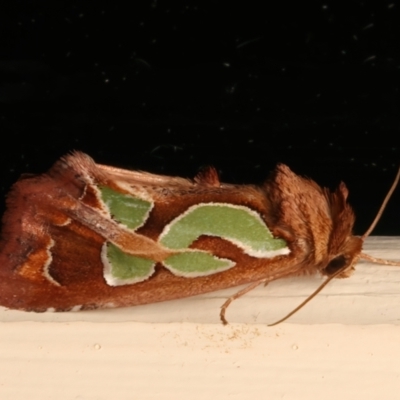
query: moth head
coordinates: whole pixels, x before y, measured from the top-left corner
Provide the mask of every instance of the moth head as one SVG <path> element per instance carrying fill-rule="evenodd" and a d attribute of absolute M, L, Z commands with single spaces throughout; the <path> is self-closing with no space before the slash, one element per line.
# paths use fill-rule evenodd
<path fill-rule="evenodd" d="M 334 194 L 323 188 L 325 194 L 331 215 L 332 222 L 328 248 L 328 259 L 320 270 L 324 275 L 328 276 L 322 284 L 298 306 L 284 317 L 268 326 L 274 326 L 286 320 L 307 304 L 312 299 L 334 278 L 341 278 L 348 277 L 354 271 L 354 267 L 360 258 L 379 264 L 387 265 L 400 266 L 399 262 L 376 258 L 362 252 L 362 246 L 365 239 L 373 230 L 380 218 L 386 206 L 400 179 L 400 167 L 397 175 L 378 212 L 373 222 L 363 236 L 359 237 L 353 236 L 351 232 L 354 224 L 354 214 L 347 202 L 348 190 L 342 182 Z M 284 170 L 289 170 L 286 166 Z M 311 180 L 310 183 L 315 185 Z"/>
<path fill-rule="evenodd" d="M 363 239 L 359 237 L 354 236 L 352 232 L 355 220 L 355 216 L 353 211 L 347 201 L 348 191 L 343 181 L 339 186 L 336 191 L 332 192 L 325 188 L 324 193 L 328 204 L 332 223 L 332 227 L 328 247 L 328 261 L 325 267 L 321 268 L 321 273 L 328 276 L 331 276 L 340 270 L 344 270 L 338 277 L 347 277 L 351 275 L 362 251 Z"/>
<path fill-rule="evenodd" d="M 354 236 L 349 236 L 346 240 L 342 245 L 337 254 L 332 257 L 326 265 L 321 271 L 322 275 L 331 276 L 335 274 L 340 270 L 343 271 L 336 277 L 340 278 L 344 278 L 348 277 L 353 273 L 355 269 L 354 267 L 360 258 L 360 254 L 362 249 L 363 241 L 361 238 Z"/>
<path fill-rule="evenodd" d="M 298 246 L 299 252 L 304 258 L 298 261 L 304 266 L 303 273 L 319 271 L 328 276 L 341 267 L 354 265 L 353 261 L 358 257 L 362 247 L 362 240 L 353 236 L 352 232 L 355 220 L 354 212 L 347 201 L 348 191 L 344 183 L 340 184 L 336 190 L 332 192 L 328 189 L 321 187 L 312 180 L 296 175 L 286 165 L 279 165 L 265 187 L 270 209 L 271 226 L 275 226 L 294 247 Z"/>

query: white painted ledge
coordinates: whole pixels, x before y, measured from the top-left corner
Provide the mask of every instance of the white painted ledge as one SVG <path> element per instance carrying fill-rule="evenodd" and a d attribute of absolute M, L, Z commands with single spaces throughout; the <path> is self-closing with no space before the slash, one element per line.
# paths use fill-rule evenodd
<path fill-rule="evenodd" d="M 397 399 L 400 387 L 400 268 L 359 263 L 355 274 L 350 278 L 333 282 L 315 299 L 286 323 L 269 328 L 264 324 L 278 320 L 311 293 L 321 280 L 314 277 L 281 280 L 255 290 L 232 304 L 226 315 L 231 325 L 224 327 L 219 322 L 219 308 L 229 294 L 234 293 L 236 289 L 180 300 L 126 309 L 58 314 L 54 313 L 36 314 L 0 309 L 0 399 L 129 399 L 161 398 L 166 399 L 198 399 L 207 397 L 218 399 L 257 399 L 261 398 L 314 399 L 362 398 L 367 399 Z M 400 260 L 400 238 L 381 238 L 368 239 L 364 251 L 374 256 Z"/>

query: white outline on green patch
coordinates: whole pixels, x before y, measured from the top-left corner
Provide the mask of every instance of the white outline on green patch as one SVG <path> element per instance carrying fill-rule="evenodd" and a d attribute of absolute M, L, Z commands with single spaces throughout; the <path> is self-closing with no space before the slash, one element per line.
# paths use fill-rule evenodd
<path fill-rule="evenodd" d="M 119 192 L 106 186 L 99 186 L 98 189 L 100 193 L 100 198 L 102 202 L 106 207 L 110 215 L 118 222 L 131 230 L 136 230 L 145 224 L 149 217 L 151 211 L 154 205 L 155 204 L 143 199 Z"/>
<path fill-rule="evenodd" d="M 190 250 L 172 255 L 165 259 L 162 264 L 175 275 L 189 278 L 193 278 L 210 275 L 227 270 L 235 266 L 236 263 L 228 259 L 218 257 L 209 252 L 195 249 L 188 249 Z"/>
<path fill-rule="evenodd" d="M 140 257 L 134 256 L 124 252 L 110 242 L 105 242 L 102 247 L 101 254 L 101 258 L 104 267 L 103 271 L 104 277 L 108 285 L 115 286 L 138 283 L 146 280 L 154 274 L 156 262 Z M 110 257 L 115 259 L 110 261 Z"/>
<path fill-rule="evenodd" d="M 203 235 L 218 237 L 231 242 L 250 256 L 258 258 L 270 258 L 291 253 L 286 242 L 282 239 L 273 237 L 265 222 L 258 213 L 248 207 L 226 203 L 216 203 L 211 202 L 197 204 L 192 206 L 165 226 L 157 241 L 167 248 L 178 252 L 166 258 L 162 263 L 173 275 L 190 278 L 211 275 L 233 268 L 236 264 L 233 260 L 217 257 L 209 251 L 188 248 L 193 242 Z M 143 257 L 139 257 L 124 252 L 118 246 L 106 241 L 102 246 L 101 257 L 104 267 L 104 277 L 108 285 L 115 286 L 138 283 L 148 279 L 154 274 L 156 262 Z M 131 231 L 135 231 L 146 223 L 154 204 L 153 202 L 119 192 L 106 186 L 94 187 L 105 209 L 122 227 Z"/>
<path fill-rule="evenodd" d="M 185 212 L 166 225 L 158 240 L 162 244 L 166 247 L 172 249 L 187 249 L 200 235 L 216 236 L 231 242 L 240 248 L 248 255 L 259 258 L 270 258 L 280 255 L 288 254 L 290 251 L 284 239 L 274 238 L 267 226 L 258 213 L 247 207 L 238 205 L 234 205 L 227 203 L 200 203 L 188 208 Z"/>

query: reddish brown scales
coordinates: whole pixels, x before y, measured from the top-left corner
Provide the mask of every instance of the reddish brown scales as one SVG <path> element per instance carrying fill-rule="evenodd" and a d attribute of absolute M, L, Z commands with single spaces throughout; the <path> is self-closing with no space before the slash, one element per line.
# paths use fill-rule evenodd
<path fill-rule="evenodd" d="M 7 199 L 8 208 L 3 218 L 3 228 L 0 246 L 0 304 L 7 307 L 31 311 L 44 311 L 49 308 L 68 310 L 81 306 L 87 308 L 128 306 L 185 297 L 264 279 L 272 280 L 287 276 L 321 272 L 331 276 L 340 266 L 351 265 L 361 252 L 362 240 L 351 235 L 355 217 L 347 201 L 347 190 L 343 184 L 333 193 L 321 188 L 313 181 L 297 176 L 287 166 L 279 165 L 271 178 L 262 186 L 221 184 L 214 169 L 210 169 L 198 176 L 194 181 L 120 169 L 96 164 L 87 155 L 75 153 L 57 162 L 49 172 L 40 176 L 21 179 L 13 187 Z M 122 286 L 110 286 L 105 282 L 100 254 L 103 243 L 107 240 L 120 245 L 130 253 L 160 261 L 173 252 L 156 241 L 164 226 L 193 205 L 210 202 L 243 205 L 257 211 L 275 236 L 286 240 L 291 253 L 268 259 L 251 257 L 233 244 L 223 239 L 203 235 L 190 247 L 207 250 L 219 257 L 232 259 L 237 263 L 234 268 L 208 276 L 189 278 L 177 277 L 158 263 L 155 275 L 143 282 Z M 149 196 L 155 204 L 145 225 L 134 232 L 127 231 L 105 216 L 92 185 L 106 185 L 128 193 L 132 190 Z"/>

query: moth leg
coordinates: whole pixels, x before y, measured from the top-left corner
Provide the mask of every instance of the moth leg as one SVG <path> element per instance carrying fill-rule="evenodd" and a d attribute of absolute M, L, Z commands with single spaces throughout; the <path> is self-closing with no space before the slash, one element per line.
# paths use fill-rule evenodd
<path fill-rule="evenodd" d="M 239 298 L 263 283 L 264 283 L 266 286 L 271 279 L 269 278 L 264 278 L 259 280 L 252 283 L 246 287 L 228 298 L 221 307 L 220 316 L 220 318 L 223 324 L 227 326 L 228 322 L 225 317 L 226 310 L 231 303 L 235 300 Z"/>

